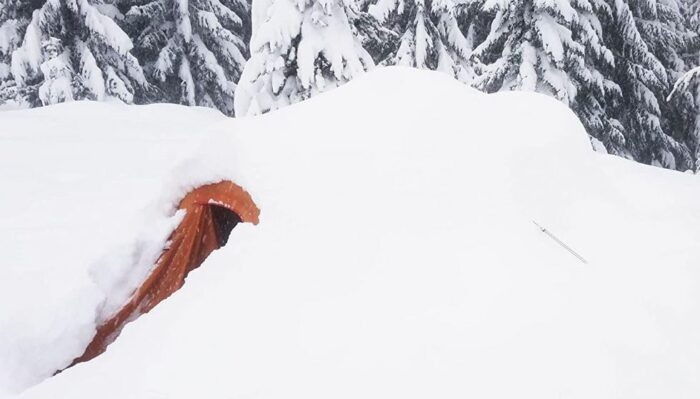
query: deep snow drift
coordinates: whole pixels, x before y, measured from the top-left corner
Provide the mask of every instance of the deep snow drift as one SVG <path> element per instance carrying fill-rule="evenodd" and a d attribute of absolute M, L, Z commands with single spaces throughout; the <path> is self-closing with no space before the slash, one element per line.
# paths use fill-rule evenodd
<path fill-rule="evenodd" d="M 119 273 L 129 269 L 142 277 L 150 255 L 178 219 L 171 214 L 178 178 L 187 185 L 228 175 L 249 191 L 262 211 L 260 226 L 237 226 L 225 248 L 213 254 L 178 293 L 129 326 L 103 356 L 69 370 L 22 393 L 21 398 L 384 398 L 467 397 L 490 398 L 694 398 L 700 395 L 700 180 L 695 176 L 645 166 L 593 152 L 584 131 L 570 111 L 553 100 L 529 93 L 480 94 L 438 73 L 392 68 L 376 71 L 341 88 L 263 117 L 228 121 L 207 110 L 166 106 L 128 107 L 116 105 L 77 104 L 0 115 L 1 133 L 0 184 L 11 196 L 0 198 L 0 242 L 11 255 L 0 270 L 3 309 L 0 313 L 0 377 L 26 385 L 46 376 L 46 368 L 78 350 L 91 331 L 90 321 L 105 311 L 105 296 L 125 296 Z M 584 264 L 537 228 L 533 221 L 546 227 L 588 261 Z M 81 128 L 76 115 L 91 113 Z M 51 132 L 38 131 L 50 122 Z"/>
<path fill-rule="evenodd" d="M 81 353 L 92 337 L 96 320 L 110 316 L 144 277 L 162 249 L 163 243 L 182 215 L 173 215 L 173 208 L 189 187 L 226 177 L 228 154 L 217 147 L 203 144 L 209 142 L 208 126 L 227 119 L 215 111 L 174 106 L 129 107 L 116 104 L 82 102 L 26 111 L 0 112 L 0 254 L 0 392 L 19 389 L 51 375 Z"/>

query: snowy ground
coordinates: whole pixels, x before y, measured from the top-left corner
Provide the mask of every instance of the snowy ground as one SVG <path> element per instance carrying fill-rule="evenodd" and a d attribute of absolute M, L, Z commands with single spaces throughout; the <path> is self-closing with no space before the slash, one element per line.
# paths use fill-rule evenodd
<path fill-rule="evenodd" d="M 0 117 L 0 246 L 3 259 L 0 272 L 0 393 L 4 388 L 14 390 L 37 382 L 70 363 L 70 359 L 81 353 L 93 335 L 96 313 L 108 313 L 120 304 L 153 264 L 178 217 L 172 217 L 172 206 L 188 184 L 205 182 L 225 173 L 219 162 L 226 154 L 203 144 L 210 141 L 206 126 L 226 119 L 214 111 L 173 106 L 130 107 L 114 104 L 83 102 L 19 112 L 3 112 Z"/>
<path fill-rule="evenodd" d="M 0 114 L 0 187 L 0 233 L 5 261 L 0 274 L 0 386 L 12 392 L 39 381 L 79 352 L 99 318 L 147 271 L 148 260 L 178 219 L 169 209 L 184 186 L 228 176 L 249 190 L 262 210 L 260 226 L 237 226 L 227 247 L 214 253 L 178 293 L 129 326 L 103 356 L 71 369 L 24 392 L 20 398 L 388 398 L 698 398 L 700 390 L 700 178 L 593 153 L 582 127 L 564 106 L 548 98 L 527 93 L 481 94 L 437 73 L 389 67 L 319 97 L 260 118 L 227 120 L 210 111 L 169 106 L 132 107 L 86 103 Z M 533 221 L 546 227 L 587 260 L 585 265 L 537 228 Z M 117 279 L 130 267 L 127 282 Z"/>

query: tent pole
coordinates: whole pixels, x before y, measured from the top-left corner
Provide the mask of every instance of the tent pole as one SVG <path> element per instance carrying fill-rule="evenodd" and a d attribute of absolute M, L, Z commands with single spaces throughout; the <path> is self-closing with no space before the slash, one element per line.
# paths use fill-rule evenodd
<path fill-rule="evenodd" d="M 585 258 L 584 258 L 566 244 L 552 233 L 544 227 L 537 223 L 536 221 L 532 220 L 532 221 L 540 230 L 540 231 L 544 233 L 551 238 L 557 243 L 578 259 L 584 264 L 588 264 Z"/>

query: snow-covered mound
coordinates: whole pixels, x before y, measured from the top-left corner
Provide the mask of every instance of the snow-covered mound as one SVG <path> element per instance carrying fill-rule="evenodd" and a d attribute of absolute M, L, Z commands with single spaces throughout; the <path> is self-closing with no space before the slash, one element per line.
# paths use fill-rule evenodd
<path fill-rule="evenodd" d="M 213 111 L 172 106 L 129 107 L 116 104 L 80 102 L 29 111 L 5 112 L 0 115 L 0 246 L 0 391 L 19 389 L 49 376 L 81 354 L 94 332 L 96 318 L 109 316 L 125 299 L 149 270 L 179 218 L 173 215 L 173 208 L 190 187 L 227 177 L 227 154 L 211 144 L 210 126 L 227 119 Z"/>
<path fill-rule="evenodd" d="M 222 157 L 233 173 L 198 165 L 197 171 L 229 175 L 250 192 L 262 211 L 260 225 L 236 227 L 227 247 L 215 252 L 189 279 L 183 289 L 129 326 L 103 356 L 68 370 L 22 393 L 21 398 L 388 398 L 624 398 L 697 397 L 700 393 L 700 179 L 695 176 L 649 167 L 593 152 L 582 127 L 564 106 L 543 96 L 524 93 L 481 94 L 437 73 L 389 67 L 311 100 L 259 118 L 224 120 L 207 111 L 168 107 L 131 107 L 79 104 L 0 116 L 2 125 L 37 124 L 32 130 L 3 135 L 0 182 L 14 199 L 1 198 L 2 241 L 14 254 L 2 272 L 3 304 L 11 300 L 10 313 L 1 308 L 0 347 L 15 363 L 0 363 L 2 375 L 40 371 L 30 364 L 72 353 L 90 331 L 89 321 L 106 294 L 95 287 L 114 287 L 113 274 L 136 266 L 99 261 L 112 241 L 156 243 L 176 218 L 161 208 L 126 232 L 107 210 L 116 206 L 120 220 L 128 212 L 175 197 L 173 185 L 157 179 L 177 177 L 179 168 L 151 153 L 174 153 L 181 164 L 192 143 L 204 143 L 196 158 Z M 68 124 L 87 108 L 101 124 L 91 135 Z M 20 284 L 36 287 L 26 276 L 45 279 L 31 296 L 18 291 Z M 37 132 L 40 117 L 53 121 L 53 134 Z M 71 299 L 60 304 L 47 303 L 67 292 L 87 303 Z M 89 202 L 70 203 L 81 191 L 94 194 Z M 585 260 L 580 259 L 536 226 L 536 222 Z M 149 122 L 118 123 L 137 114 Z M 134 231 L 144 232 L 146 238 L 135 240 Z M 25 383 L 44 375 L 23 376 Z M 146 228 L 161 224 L 161 233 Z M 63 342 L 71 333 L 76 342 Z"/>

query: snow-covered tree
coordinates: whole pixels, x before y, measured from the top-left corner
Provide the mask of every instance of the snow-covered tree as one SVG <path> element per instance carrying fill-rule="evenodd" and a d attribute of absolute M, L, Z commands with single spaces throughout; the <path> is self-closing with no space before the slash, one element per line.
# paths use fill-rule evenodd
<path fill-rule="evenodd" d="M 676 110 L 665 101 L 674 83 L 680 79 L 688 70 L 697 65 L 700 43 L 696 34 L 690 28 L 684 13 L 687 4 L 680 0 L 636 0 L 629 2 L 641 35 L 649 50 L 661 63 L 666 70 L 668 78 L 668 85 L 664 85 L 657 93 L 662 117 L 662 128 L 668 135 L 681 142 L 687 140 L 682 133 L 686 126 L 681 122 L 682 116 L 674 114 Z"/>
<path fill-rule="evenodd" d="M 683 132 L 688 146 L 694 159 L 694 172 L 700 172 L 700 67 L 697 67 L 686 73 L 682 78 L 677 81 L 671 94 L 669 97 L 669 101 L 675 108 L 678 118 L 679 125 L 683 127 Z"/>
<path fill-rule="evenodd" d="M 650 51 L 664 66 L 669 72 L 669 78 L 674 82 L 687 70 L 684 60 L 684 54 L 690 50 L 696 36 L 688 28 L 683 12 L 684 4 L 678 0 L 629 0 L 630 7 L 641 36 L 647 45 Z"/>
<path fill-rule="evenodd" d="M 700 33 L 700 2 L 696 0 L 682 0 L 681 2 L 683 17 L 685 18 L 688 28 L 697 33 Z"/>
<path fill-rule="evenodd" d="M 464 11 L 468 2 L 456 0 L 378 0 L 367 7 L 368 13 L 389 29 L 397 33 L 398 42 L 394 50 L 381 63 L 388 65 L 401 65 L 443 71 L 466 83 L 471 83 L 474 75 L 470 59 L 474 45 L 473 28 L 468 28 L 464 34 L 461 21 L 465 18 Z"/>
<path fill-rule="evenodd" d="M 229 115 L 233 114 L 234 93 L 248 55 L 248 44 L 250 33 L 250 3 L 246 0 L 126 0 L 128 5 L 124 21 L 127 31 L 131 33 L 135 43 L 134 53 L 143 64 L 148 75 L 153 78 L 160 90 L 155 100 L 184 104 L 214 107 Z"/>
<path fill-rule="evenodd" d="M 362 46 L 371 56 L 375 64 L 380 64 L 385 60 L 395 53 L 397 47 L 399 35 L 367 11 L 371 4 L 371 0 L 356 0 L 356 6 L 348 10 L 350 19 L 354 26 L 355 30 L 355 34 L 359 39 Z"/>
<path fill-rule="evenodd" d="M 371 55 L 363 48 L 355 26 L 349 17 L 357 13 L 355 4 L 348 0 L 272 0 L 268 3 L 257 0 L 253 6 L 253 30 L 251 42 L 251 57 L 246 65 L 235 96 L 235 108 L 237 116 L 260 114 L 300 101 L 349 81 L 374 65 Z"/>
<path fill-rule="evenodd" d="M 622 89 L 622 98 L 608 111 L 608 116 L 621 122 L 625 139 L 624 147 L 625 155 L 638 161 L 674 169 L 684 170 L 692 166 L 692 159 L 686 146 L 680 141 L 674 138 L 667 122 L 666 98 L 671 91 L 672 77 L 669 71 L 680 59 L 677 54 L 680 42 L 675 33 L 659 26 L 669 22 L 666 14 L 669 9 L 665 5 L 667 0 L 614 0 L 614 21 L 608 28 L 607 34 L 616 58 L 616 72 L 614 78 Z"/>
<path fill-rule="evenodd" d="M 476 67 L 479 73 L 474 85 L 488 92 L 507 90 L 537 91 L 552 96 L 568 105 L 578 114 L 591 135 L 597 139 L 593 143 L 602 143 L 609 152 L 621 154 L 624 142 L 619 121 L 609 117 L 606 112 L 607 104 L 620 96 L 620 88 L 609 78 L 616 61 L 604 41 L 603 23 L 611 18 L 611 8 L 602 0 L 502 0 L 498 1 L 481 1 L 483 12 L 490 12 L 494 14 L 489 35 L 474 49 L 474 59 L 478 62 Z"/>
<path fill-rule="evenodd" d="M 696 0 L 681 0 L 681 11 L 687 31 L 687 43 L 688 47 L 684 59 L 688 70 L 692 69 L 695 67 L 700 66 L 700 1 Z"/>
<path fill-rule="evenodd" d="M 72 76 L 71 87 L 71 98 L 100 100 L 108 96 L 115 97 L 129 103 L 133 102 L 135 94 L 147 87 L 147 83 L 140 64 L 130 52 L 133 46 L 132 42 L 125 32 L 113 20 L 119 13 L 116 7 L 103 0 L 46 0 L 42 7 L 34 11 L 31 21 L 27 27 L 21 46 L 13 52 L 11 72 L 20 90 L 42 85 L 47 78 L 41 65 L 48 61 L 42 48 L 48 41 L 57 40 L 62 44 L 62 52 L 52 59 L 63 60 Z"/>
<path fill-rule="evenodd" d="M 73 100 L 73 86 L 74 74 L 70 66 L 70 61 L 67 56 L 63 51 L 63 47 L 61 41 L 55 38 L 51 38 L 43 42 L 42 49 L 44 56 L 44 62 L 39 66 L 43 77 L 43 81 L 38 92 L 42 105 L 49 105 Z"/>
<path fill-rule="evenodd" d="M 15 0 L 6 0 L 0 4 L 0 81 L 10 78 L 10 70 L 11 54 L 21 43 L 24 31 L 29 23 L 33 10 L 32 6 L 36 6 L 37 1 Z"/>
<path fill-rule="evenodd" d="M 16 103 L 21 102 L 21 96 L 18 95 L 16 85 L 11 75 L 11 56 L 15 49 L 20 46 L 27 26 L 32 18 L 32 11 L 40 7 L 40 0 L 4 0 L 0 5 L 0 105 L 9 101 Z"/>

